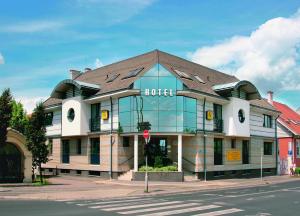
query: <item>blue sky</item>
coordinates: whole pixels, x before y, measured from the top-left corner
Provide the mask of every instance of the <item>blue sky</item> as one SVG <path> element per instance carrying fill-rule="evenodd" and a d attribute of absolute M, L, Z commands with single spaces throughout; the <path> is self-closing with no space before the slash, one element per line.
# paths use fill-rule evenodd
<path fill-rule="evenodd" d="M 241 79 L 248 79 L 257 85 L 263 96 L 269 88 L 275 92 L 275 99 L 288 104 L 294 108 L 300 107 L 300 64 L 299 60 L 300 30 L 300 4 L 299 0 L 288 0 L 284 1 L 276 0 L 229 0 L 225 1 L 215 0 L 187 1 L 173 0 L 49 0 L 5 1 L 0 2 L 0 89 L 10 87 L 15 97 L 23 102 L 28 110 L 32 109 L 36 101 L 47 98 L 54 86 L 61 80 L 69 77 L 69 68 L 82 70 L 86 67 L 93 68 L 156 49 L 159 49 L 219 70 L 236 75 Z"/>

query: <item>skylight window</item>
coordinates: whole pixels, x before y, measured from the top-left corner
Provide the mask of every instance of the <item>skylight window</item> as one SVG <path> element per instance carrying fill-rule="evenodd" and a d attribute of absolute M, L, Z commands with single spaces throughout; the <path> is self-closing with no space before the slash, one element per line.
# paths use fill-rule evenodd
<path fill-rule="evenodd" d="M 205 83 L 198 75 L 194 75 L 194 76 L 197 80 L 198 81 L 201 83 L 205 84 Z"/>
<path fill-rule="evenodd" d="M 175 69 L 174 70 L 179 76 L 179 77 L 191 80 L 193 79 L 186 73 L 182 71 Z"/>
<path fill-rule="evenodd" d="M 124 79 L 125 79 L 137 76 L 144 68 L 138 68 L 129 72 L 128 73 L 125 77 L 121 78 Z"/>
<path fill-rule="evenodd" d="M 113 81 L 121 74 L 116 74 L 112 75 L 112 76 L 108 78 L 106 82 L 108 83 Z"/>

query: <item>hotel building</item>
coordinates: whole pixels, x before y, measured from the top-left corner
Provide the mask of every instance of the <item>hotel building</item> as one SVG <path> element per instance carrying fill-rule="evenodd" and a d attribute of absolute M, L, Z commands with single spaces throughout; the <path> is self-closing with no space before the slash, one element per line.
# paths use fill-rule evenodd
<path fill-rule="evenodd" d="M 71 70 L 70 79 L 63 80 L 57 84 L 50 96 L 44 103 L 48 118 L 47 134 L 50 151 L 50 161 L 42 166 L 47 173 L 67 173 L 81 175 L 95 175 L 116 178 L 127 173 L 131 179 L 138 179 L 138 170 L 144 163 L 144 142 L 142 130 L 150 126 L 151 137 L 149 146 L 156 150 L 151 153 L 149 160 L 155 160 L 156 153 L 162 157 L 164 164 L 172 164 L 177 166 L 177 176 L 192 175 L 200 179 L 228 178 L 254 176 L 260 173 L 261 163 L 261 157 L 264 174 L 276 174 L 277 163 L 276 119 L 280 113 L 261 96 L 257 89 L 251 82 L 237 78 L 158 50 L 154 51 L 92 70 L 87 68 L 84 72 Z"/>

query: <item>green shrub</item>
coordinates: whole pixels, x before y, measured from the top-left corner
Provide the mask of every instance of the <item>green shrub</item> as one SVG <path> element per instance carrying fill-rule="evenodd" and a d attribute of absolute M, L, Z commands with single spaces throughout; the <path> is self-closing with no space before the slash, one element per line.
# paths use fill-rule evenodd
<path fill-rule="evenodd" d="M 300 174 L 300 167 L 297 167 L 295 170 L 295 174 Z"/>
<path fill-rule="evenodd" d="M 161 156 L 156 156 L 155 159 L 154 163 L 154 167 L 157 168 L 163 167 L 163 161 Z"/>
<path fill-rule="evenodd" d="M 171 166 L 157 167 L 153 168 L 153 167 L 148 166 L 148 172 L 173 172 L 177 171 L 177 167 L 175 166 Z M 140 173 L 141 172 L 145 172 L 146 170 L 146 166 L 143 166 L 139 168 Z"/>

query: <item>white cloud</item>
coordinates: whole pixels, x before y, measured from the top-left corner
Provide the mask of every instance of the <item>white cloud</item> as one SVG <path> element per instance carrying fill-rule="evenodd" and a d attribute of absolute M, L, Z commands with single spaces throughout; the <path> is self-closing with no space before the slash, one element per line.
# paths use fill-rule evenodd
<path fill-rule="evenodd" d="M 19 101 L 23 104 L 24 108 L 28 114 L 32 113 L 34 108 L 36 107 L 37 103 L 44 101 L 48 98 L 45 97 L 20 97 L 15 99 L 17 100 L 15 101 Z"/>
<path fill-rule="evenodd" d="M 104 66 L 104 65 L 99 58 L 96 58 L 95 63 L 95 67 L 98 68 Z"/>
<path fill-rule="evenodd" d="M 0 52 L 0 64 L 4 64 L 4 58 L 2 54 Z"/>
<path fill-rule="evenodd" d="M 199 48 L 193 53 L 189 54 L 192 61 L 235 75 L 240 79 L 246 79 L 255 83 L 261 90 L 266 91 L 270 89 L 275 90 L 291 90 L 300 89 L 300 14 L 300 10 L 295 14 L 288 18 L 279 17 L 269 20 L 260 26 L 248 36 L 235 36 L 215 45 Z"/>
<path fill-rule="evenodd" d="M 76 1 L 68 1 L 69 3 L 67 6 L 69 10 L 66 12 L 71 12 L 70 16 L 76 15 L 78 18 L 78 14 L 85 25 L 88 23 L 94 25 L 99 25 L 103 26 L 116 24 L 121 23 L 133 17 L 138 14 L 146 8 L 153 4 L 157 0 L 78 0 Z M 87 23 L 85 17 L 90 18 Z M 99 20 L 99 14 L 101 14 L 101 18 Z"/>
<path fill-rule="evenodd" d="M 41 21 L 32 21 L 16 23 L 14 24 L 12 23 L 8 25 L 4 26 L 2 26 L 0 30 L 1 32 L 14 33 L 30 33 L 48 31 L 57 30 L 63 27 L 65 24 L 61 22 L 55 21 L 39 20 Z"/>

